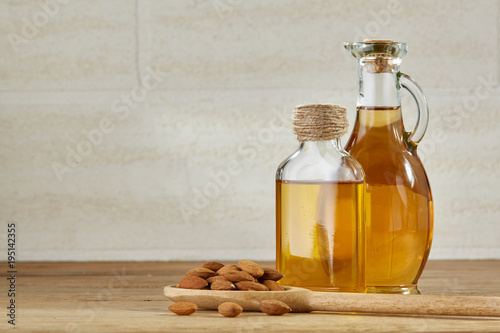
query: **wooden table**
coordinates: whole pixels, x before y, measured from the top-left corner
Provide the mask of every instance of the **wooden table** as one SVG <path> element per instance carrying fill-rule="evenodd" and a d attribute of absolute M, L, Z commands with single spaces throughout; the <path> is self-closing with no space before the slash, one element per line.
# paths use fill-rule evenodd
<path fill-rule="evenodd" d="M 189 332 L 213 331 L 218 332 L 259 332 L 263 331 L 290 332 L 344 332 L 348 331 L 369 332 L 500 332 L 500 318 L 477 318 L 347 314 L 327 313 L 292 314 L 276 317 L 256 312 L 245 312 L 237 318 L 224 318 L 215 311 L 202 310 L 188 317 L 177 316 L 166 309 L 171 303 L 162 294 L 163 286 L 177 282 L 189 268 L 197 267 L 201 263 L 101 263 L 18 263 L 16 281 L 16 328 L 18 332 Z M 423 294 L 469 295 L 489 295 L 500 296 L 500 261 L 430 261 L 420 281 L 420 288 Z M 8 305 L 6 273 L 4 269 L 1 280 L 4 314 Z M 2 314 L 1 332 L 12 325 L 7 324 L 8 317 Z M 273 263 L 262 263 L 271 268 Z"/>

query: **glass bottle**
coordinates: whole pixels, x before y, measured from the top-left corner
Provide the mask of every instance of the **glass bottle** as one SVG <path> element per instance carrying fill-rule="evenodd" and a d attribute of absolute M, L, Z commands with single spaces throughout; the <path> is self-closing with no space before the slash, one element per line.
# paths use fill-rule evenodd
<path fill-rule="evenodd" d="M 294 122 L 294 130 L 300 140 L 299 149 L 282 162 L 277 169 L 276 178 L 277 250 L 277 269 L 283 273 L 284 277 L 280 282 L 286 285 L 326 291 L 365 292 L 364 261 L 364 195 L 365 189 L 364 174 L 360 164 L 343 149 L 339 136 L 325 139 L 320 127 L 316 129 L 320 134 L 318 138 L 300 139 L 300 135 Z M 319 106 L 328 109 L 328 105 L 303 105 L 295 108 L 295 114 L 301 109 L 307 117 L 314 114 L 315 107 Z M 347 130 L 347 119 L 345 119 L 345 129 L 343 133 Z"/>
<path fill-rule="evenodd" d="M 410 294 L 419 293 L 417 283 L 427 260 L 431 247 L 433 223 L 433 205 L 430 185 L 424 168 L 417 154 L 417 146 L 425 133 L 428 121 L 428 107 L 425 97 L 417 84 L 408 76 L 400 72 L 401 57 L 407 53 L 407 44 L 383 40 L 352 43 L 345 43 L 345 47 L 357 59 L 359 66 L 359 92 L 357 104 L 357 116 L 353 131 L 345 149 L 362 164 L 366 177 L 366 272 L 367 292 L 373 292 Z M 419 110 L 418 121 L 412 132 L 406 132 L 403 123 L 401 109 L 401 87 L 405 88 L 413 95 Z"/>

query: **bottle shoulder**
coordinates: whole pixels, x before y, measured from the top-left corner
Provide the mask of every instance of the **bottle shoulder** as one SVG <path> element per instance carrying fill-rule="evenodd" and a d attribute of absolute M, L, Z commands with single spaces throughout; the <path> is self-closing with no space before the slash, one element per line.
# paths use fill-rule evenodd
<path fill-rule="evenodd" d="M 281 163 L 277 169 L 276 180 L 307 181 L 349 181 L 360 182 L 365 180 L 364 172 L 360 164 L 342 148 L 338 149 L 334 147 L 314 147 L 301 145 L 298 149 Z"/>

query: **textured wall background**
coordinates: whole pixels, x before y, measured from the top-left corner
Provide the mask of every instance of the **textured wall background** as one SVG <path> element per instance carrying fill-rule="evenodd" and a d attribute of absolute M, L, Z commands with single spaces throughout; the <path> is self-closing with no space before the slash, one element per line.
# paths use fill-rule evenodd
<path fill-rule="evenodd" d="M 8 221 L 17 221 L 18 260 L 147 260 L 234 259 L 239 258 L 274 259 L 274 173 L 277 166 L 297 145 L 287 121 L 294 105 L 313 102 L 330 102 L 348 106 L 352 124 L 357 90 L 357 64 L 342 48 L 342 42 L 370 38 L 389 38 L 407 42 L 410 49 L 401 69 L 415 78 L 426 92 L 431 108 L 431 125 L 420 148 L 433 188 L 435 203 L 435 235 L 431 258 L 500 258 L 500 182 L 499 41 L 499 1 L 341 1 L 193 0 L 189 1 L 131 0 L 58 0 L 34 1 L 2 0 L 0 4 L 0 183 L 1 239 L 5 239 Z M 404 104 L 407 127 L 411 128 L 413 105 L 407 97 Z"/>

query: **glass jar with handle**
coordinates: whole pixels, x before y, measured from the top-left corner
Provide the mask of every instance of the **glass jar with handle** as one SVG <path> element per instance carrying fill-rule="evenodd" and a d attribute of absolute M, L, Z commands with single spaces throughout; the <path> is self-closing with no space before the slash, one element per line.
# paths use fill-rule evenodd
<path fill-rule="evenodd" d="M 427 128 L 429 113 L 426 99 L 422 91 L 412 78 L 400 72 L 401 59 L 407 53 L 407 44 L 387 40 L 368 40 L 363 42 L 345 43 L 345 47 L 357 59 L 359 66 L 359 89 L 356 120 L 353 131 L 345 148 L 362 166 L 366 175 L 366 280 L 368 292 L 395 293 L 407 294 L 418 293 L 417 283 L 427 260 L 431 247 L 433 224 L 433 204 L 431 191 L 428 179 L 422 163 L 417 154 L 417 147 Z M 409 132 L 404 128 L 401 109 L 401 86 L 409 91 L 416 101 L 418 108 L 418 120 L 415 128 Z"/>

